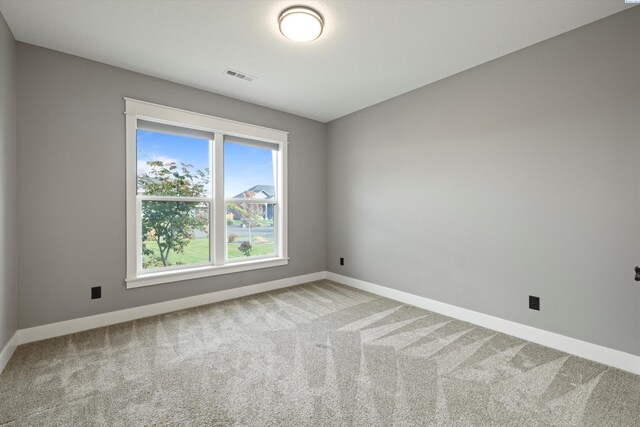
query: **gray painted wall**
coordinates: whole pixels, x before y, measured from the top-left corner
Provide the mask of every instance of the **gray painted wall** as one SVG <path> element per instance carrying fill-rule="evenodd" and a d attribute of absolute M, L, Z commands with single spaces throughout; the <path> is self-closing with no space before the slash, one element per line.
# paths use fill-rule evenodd
<path fill-rule="evenodd" d="M 325 124 L 203 91 L 38 47 L 18 43 L 18 208 L 20 213 L 18 254 L 19 262 L 19 327 L 23 328 L 219 290 L 321 271 L 325 270 Z M 124 289 L 125 265 L 125 122 L 123 112 L 125 96 L 249 123 L 290 131 L 289 160 L 289 265 L 249 272 L 128 290 Z M 90 286 L 103 286 L 103 299 L 90 301 Z"/>
<path fill-rule="evenodd" d="M 640 355 L 640 285 L 633 281 L 633 269 L 640 261 L 640 7 L 623 12 L 329 123 L 327 133 L 328 270 L 458 306 Z M 541 312 L 527 309 L 529 294 L 541 296 Z M 340 256 L 345 257 L 344 268 L 337 263 Z"/>
<path fill-rule="evenodd" d="M 17 216 L 16 211 L 16 91 L 16 43 L 2 15 L 0 15 L 0 352 L 13 335 L 17 327 L 17 311 L 18 307 L 16 241 Z"/>
<path fill-rule="evenodd" d="M 342 118 L 326 126 L 320 123 L 251 104 L 30 45 L 18 44 L 18 226 L 19 328 L 27 327 L 313 272 L 324 269 L 640 355 L 640 287 L 633 280 L 633 266 L 640 263 L 640 190 L 639 169 L 640 105 L 640 8 L 635 8 Z M 289 266 L 130 290 L 124 290 L 125 261 L 124 96 L 145 100 L 290 131 L 290 262 Z M 0 24 L 0 121 L 2 125 L 1 254 L 2 270 L 0 344 L 15 328 L 15 248 L 14 171 L 13 40 L 5 26 Z M 532 312 L 526 308 L 529 293 L 542 297 L 542 312 Z M 89 286 L 103 285 L 103 299 L 90 301 Z M 337 265 L 340 255 L 347 259 L 344 267 Z"/>

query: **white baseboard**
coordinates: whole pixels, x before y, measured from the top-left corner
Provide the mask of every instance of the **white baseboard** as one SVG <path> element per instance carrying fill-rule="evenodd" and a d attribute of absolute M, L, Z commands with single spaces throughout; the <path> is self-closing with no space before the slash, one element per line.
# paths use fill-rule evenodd
<path fill-rule="evenodd" d="M 226 290 L 101 314 L 18 330 L 0 353 L 0 374 L 18 345 L 142 318 L 213 303 L 293 286 L 326 278 L 355 288 L 471 323 L 565 352 L 640 375 L 640 356 L 634 355 L 536 328 L 404 292 L 330 272 L 324 271 Z"/>
<path fill-rule="evenodd" d="M 18 343 L 18 332 L 15 332 L 13 336 L 9 340 L 0 353 L 0 374 L 1 374 L 14 352 L 17 347 Z"/>
<path fill-rule="evenodd" d="M 292 286 L 313 281 L 322 280 L 327 276 L 325 271 L 251 285 L 163 302 L 126 309 L 33 327 L 17 331 L 17 344 L 22 344 L 88 330 L 133 320 L 199 306 Z"/>
<path fill-rule="evenodd" d="M 327 279 L 344 284 L 348 286 L 441 314 L 513 336 L 600 363 L 640 375 L 640 356 L 634 355 L 536 328 L 437 301 L 356 279 L 327 271 Z"/>

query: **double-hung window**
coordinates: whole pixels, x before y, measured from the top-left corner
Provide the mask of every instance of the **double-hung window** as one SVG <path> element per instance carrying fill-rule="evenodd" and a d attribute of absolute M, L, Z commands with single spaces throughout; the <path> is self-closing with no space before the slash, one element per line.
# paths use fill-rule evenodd
<path fill-rule="evenodd" d="M 287 264 L 286 191 L 287 132 L 281 131 L 172 108 L 126 98 L 127 192 L 127 288 L 138 287 Z"/>

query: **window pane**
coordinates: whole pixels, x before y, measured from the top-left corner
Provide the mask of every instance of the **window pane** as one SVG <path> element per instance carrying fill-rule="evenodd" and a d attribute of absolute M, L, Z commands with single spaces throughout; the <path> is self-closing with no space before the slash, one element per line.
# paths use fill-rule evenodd
<path fill-rule="evenodd" d="M 209 203 L 189 202 L 142 201 L 141 219 L 142 223 L 142 260 L 144 269 L 153 269 L 179 265 L 187 265 L 208 263 L 210 259 L 209 230 Z"/>
<path fill-rule="evenodd" d="M 275 169 L 277 152 L 268 148 L 225 142 L 224 147 L 224 175 L 225 199 L 240 198 L 262 199 L 267 200 L 275 198 Z"/>
<path fill-rule="evenodd" d="M 235 202 L 233 203 L 227 203 L 227 230 L 226 234 L 227 238 L 227 259 L 236 259 L 256 256 L 275 255 L 274 234 L 274 223 L 275 205 L 265 203 Z"/>
<path fill-rule="evenodd" d="M 137 193 L 143 195 L 176 196 L 202 197 L 210 194 L 210 140 L 187 136 L 137 129 Z"/>

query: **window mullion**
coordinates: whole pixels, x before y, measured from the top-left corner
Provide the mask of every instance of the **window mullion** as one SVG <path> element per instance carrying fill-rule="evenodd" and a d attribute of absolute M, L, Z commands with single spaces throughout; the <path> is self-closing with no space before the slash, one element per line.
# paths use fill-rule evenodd
<path fill-rule="evenodd" d="M 214 233 L 210 233 L 210 238 L 213 239 L 212 243 L 214 250 L 214 265 L 224 265 L 226 250 L 226 205 L 224 199 L 224 135 L 220 133 L 216 133 L 212 153 L 213 156 L 212 163 L 214 171 L 214 176 L 213 180 L 214 184 L 213 190 L 214 204 L 214 213 L 213 217 Z"/>
<path fill-rule="evenodd" d="M 156 201 L 179 202 L 185 202 L 206 203 L 211 201 L 211 198 L 197 197 L 174 196 L 138 195 L 137 198 L 144 201 Z"/>
<path fill-rule="evenodd" d="M 213 137 L 209 141 L 209 163 L 210 167 L 209 172 L 209 200 L 208 198 L 209 206 L 209 226 L 208 230 L 209 258 L 209 264 L 213 266 L 215 265 L 215 248 L 214 244 L 215 234 L 215 224 L 214 220 L 216 215 L 214 211 L 215 207 L 215 176 L 212 174 L 215 173 L 216 167 L 214 162 L 215 136 L 216 133 L 213 133 Z"/>
<path fill-rule="evenodd" d="M 277 205 L 279 200 L 275 199 L 271 199 L 249 198 L 231 198 L 224 201 L 227 203 L 247 203 L 268 204 Z"/>

